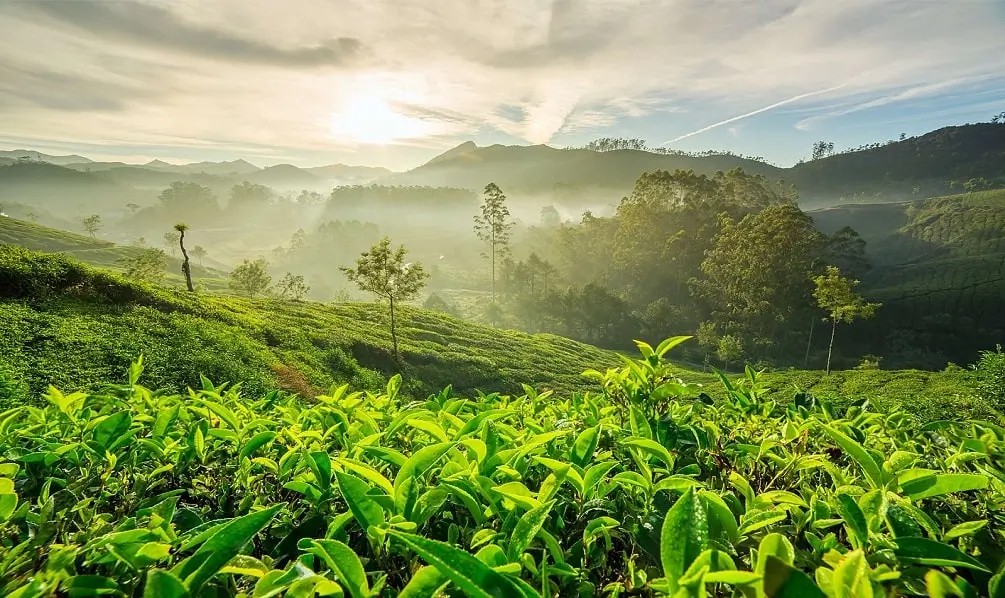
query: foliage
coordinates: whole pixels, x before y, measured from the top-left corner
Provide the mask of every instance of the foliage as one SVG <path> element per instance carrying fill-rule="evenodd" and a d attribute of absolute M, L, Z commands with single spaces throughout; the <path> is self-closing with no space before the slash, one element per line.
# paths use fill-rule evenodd
<path fill-rule="evenodd" d="M 303 275 L 297 275 L 287 272 L 281 280 L 275 286 L 274 290 L 281 298 L 288 299 L 295 301 L 302 301 L 310 290 L 310 288 L 306 283 Z"/>
<path fill-rule="evenodd" d="M 380 391 L 362 393 L 340 386 L 310 402 L 275 392 L 256 397 L 206 379 L 188 397 L 152 391 L 138 384 L 145 364 L 133 363 L 125 384 L 113 384 L 94 394 L 47 391 L 45 407 L 19 407 L 0 415 L 0 538 L 6 555 L 0 562 L 1 593 L 20 597 L 92 593 L 145 596 L 326 595 L 433 595 L 441 591 L 476 596 L 607 595 L 748 596 L 996 595 L 1003 560 L 1001 514 L 1005 502 L 1004 429 L 984 422 L 918 424 L 903 412 L 876 413 L 863 404 L 840 410 L 803 393 L 785 404 L 766 398 L 761 377 L 749 368 L 740 380 L 722 376 L 723 394 L 715 401 L 682 379 L 664 358 L 685 336 L 653 346 L 638 343 L 642 356 L 607 372 L 587 371 L 603 391 L 561 397 L 525 386 L 522 396 L 484 395 L 473 401 L 447 389 L 418 402 L 405 398 L 397 375 Z"/>
<path fill-rule="evenodd" d="M 399 360 L 395 314 L 395 301 L 406 301 L 415 297 L 423 287 L 428 276 L 420 264 L 405 261 L 407 252 L 403 246 L 399 246 L 397 250 L 392 251 L 389 238 L 385 236 L 367 252 L 362 253 L 354 268 L 345 267 L 339 268 L 350 281 L 356 283 L 361 290 L 372 293 L 378 297 L 389 301 L 391 324 L 391 331 L 395 360 Z"/>
<path fill-rule="evenodd" d="M 270 287 L 272 279 L 268 272 L 268 263 L 263 257 L 253 261 L 245 260 L 232 271 L 229 283 L 231 290 L 252 298 L 258 295 L 266 293 Z"/>
<path fill-rule="evenodd" d="M 171 251 L 172 255 L 176 255 L 178 246 L 181 238 L 181 233 L 178 231 L 171 231 L 164 233 L 163 238 L 164 245 Z"/>
<path fill-rule="evenodd" d="M 818 160 L 831 155 L 834 153 L 834 142 L 818 141 L 813 144 L 812 156 L 811 160 Z"/>
<path fill-rule="evenodd" d="M 219 209 L 217 199 L 211 188 L 192 182 L 176 181 L 162 191 L 158 196 L 162 208 L 166 211 L 169 218 L 184 218 L 196 220 L 216 213 Z"/>
<path fill-rule="evenodd" d="M 979 361 L 974 368 L 977 374 L 977 388 L 982 398 L 999 411 L 1005 411 L 1005 353 L 1003 353 L 1001 345 L 997 345 L 994 351 L 985 351 L 981 352 Z"/>
<path fill-rule="evenodd" d="M 139 281 L 156 283 L 162 281 L 166 273 L 166 267 L 167 257 L 164 251 L 156 248 L 145 248 L 130 257 L 122 258 L 121 263 L 124 269 L 123 276 L 128 279 Z"/>

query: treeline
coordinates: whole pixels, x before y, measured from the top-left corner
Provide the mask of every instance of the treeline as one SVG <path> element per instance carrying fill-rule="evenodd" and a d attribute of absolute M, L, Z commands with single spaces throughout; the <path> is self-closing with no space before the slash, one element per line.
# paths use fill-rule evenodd
<path fill-rule="evenodd" d="M 527 255 L 522 259 L 502 258 L 497 268 L 499 297 L 485 316 L 491 323 L 516 325 L 532 332 L 552 332 L 606 347 L 629 348 L 634 339 L 653 340 L 684 332 L 701 333 L 701 353 L 692 356 L 723 361 L 761 360 L 778 364 L 801 363 L 827 349 L 826 340 L 812 344 L 819 320 L 831 316 L 815 293 L 818 279 L 834 265 L 849 282 L 869 269 L 864 242 L 849 228 L 828 237 L 815 229 L 811 218 L 796 206 L 794 190 L 737 169 L 709 177 L 689 171 L 658 171 L 642 175 L 629 196 L 622 199 L 614 216 L 605 219 L 586 212 L 579 223 L 530 229 L 514 243 L 515 251 Z"/>
<path fill-rule="evenodd" d="M 738 154 L 728 150 L 685 151 L 661 146 L 650 146 L 646 140 L 639 138 L 618 138 L 607 137 L 595 139 L 580 147 L 570 147 L 565 149 L 580 149 L 598 152 L 604 152 L 624 150 L 630 150 L 643 151 L 660 155 L 692 157 L 727 156 L 762 162 L 766 162 L 765 158 L 760 156 L 755 157 Z"/>

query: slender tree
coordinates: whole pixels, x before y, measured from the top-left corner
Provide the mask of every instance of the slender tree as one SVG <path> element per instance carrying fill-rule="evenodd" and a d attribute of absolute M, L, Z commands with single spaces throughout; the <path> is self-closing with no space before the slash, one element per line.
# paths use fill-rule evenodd
<path fill-rule="evenodd" d="M 177 246 L 179 242 L 180 233 L 171 231 L 172 232 L 166 232 L 163 237 L 164 241 L 164 244 L 168 247 L 171 252 L 172 256 L 176 255 Z"/>
<path fill-rule="evenodd" d="M 203 258 L 207 255 L 207 251 L 201 246 L 197 245 L 192 250 L 192 255 L 198 259 L 200 266 L 203 266 Z"/>
<path fill-rule="evenodd" d="M 188 225 L 184 223 L 178 223 L 174 225 L 174 229 L 178 234 L 178 238 L 179 246 L 183 256 L 182 271 L 185 277 L 187 289 L 190 293 L 195 291 L 192 280 L 190 260 L 184 244 L 185 237 L 185 233 L 188 229 Z"/>
<path fill-rule="evenodd" d="M 489 183 L 484 190 L 484 199 L 481 209 L 481 214 L 474 216 L 474 229 L 478 238 L 488 245 L 488 252 L 481 255 L 491 260 L 492 286 L 492 299 L 494 303 L 496 296 L 496 263 L 509 255 L 509 248 L 510 230 L 513 226 L 509 211 L 505 203 L 507 198 L 495 183 Z"/>
<path fill-rule="evenodd" d="M 374 245 L 357 259 L 355 267 L 341 267 L 340 269 L 350 281 L 356 283 L 361 290 L 369 292 L 389 301 L 392 340 L 395 362 L 400 361 L 396 333 L 395 302 L 410 299 L 416 296 L 423 287 L 428 276 L 419 263 L 409 263 L 405 261 L 407 252 L 403 246 L 399 246 L 396 251 L 391 249 L 389 237 L 383 237 L 378 244 Z"/>
<path fill-rule="evenodd" d="M 826 367 L 826 374 L 830 373 L 832 351 L 836 330 L 837 323 L 850 323 L 856 319 L 867 319 L 872 317 L 881 304 L 877 303 L 867 303 L 862 296 L 855 294 L 855 288 L 860 282 L 841 276 L 839 268 L 828 265 L 826 273 L 814 278 L 815 287 L 813 295 L 817 302 L 818 306 L 827 312 L 832 325 L 832 332 L 829 343 Z"/>
<path fill-rule="evenodd" d="M 273 280 L 268 273 L 268 263 L 263 257 L 253 261 L 245 260 L 231 272 L 229 285 L 232 290 L 246 295 L 250 297 L 267 292 Z"/>

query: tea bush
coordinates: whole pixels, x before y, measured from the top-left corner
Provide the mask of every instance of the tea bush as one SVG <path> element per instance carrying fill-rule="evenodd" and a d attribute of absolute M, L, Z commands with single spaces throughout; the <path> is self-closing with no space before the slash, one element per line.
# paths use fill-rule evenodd
<path fill-rule="evenodd" d="M 587 372 L 598 392 L 560 396 L 526 387 L 521 395 L 456 396 L 449 388 L 418 402 L 403 396 L 398 375 L 380 392 L 351 392 L 344 385 L 310 401 L 276 392 L 246 397 L 239 386 L 215 386 L 208 380 L 184 396 L 138 386 L 144 365 L 133 363 L 126 382 L 91 394 L 48 391 L 45 407 L 21 406 L 0 414 L 0 595 L 22 598 L 49 596 L 353 596 L 735 596 L 1001 596 L 1005 508 L 1005 429 L 993 423 L 964 420 L 923 424 L 902 411 L 876 413 L 863 404 L 839 410 L 802 392 L 783 404 L 767 397 L 764 381 L 751 369 L 737 380 L 722 376 L 719 399 L 682 380 L 663 357 L 682 337 L 653 348 L 640 342 L 641 357 L 612 370 Z"/>

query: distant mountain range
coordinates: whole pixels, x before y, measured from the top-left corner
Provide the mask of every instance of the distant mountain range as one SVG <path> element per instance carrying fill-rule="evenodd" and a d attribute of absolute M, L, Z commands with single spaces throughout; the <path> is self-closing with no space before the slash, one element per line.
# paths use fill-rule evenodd
<path fill-rule="evenodd" d="M 141 165 L 118 162 L 98 162 L 78 155 L 54 156 L 27 150 L 0 151 L 0 167 L 25 158 L 89 175 L 90 179 L 54 174 L 55 180 L 75 180 L 75 184 L 116 187 L 115 198 L 131 189 L 149 192 L 161 189 L 176 180 L 186 180 L 209 186 L 219 193 L 244 180 L 286 191 L 313 190 L 322 192 L 339 185 L 376 184 L 466 188 L 479 191 L 492 181 L 511 194 L 555 196 L 560 189 L 567 203 L 575 203 L 579 195 L 600 194 L 614 201 L 629 192 L 640 174 L 647 171 L 683 169 L 706 175 L 737 168 L 796 186 L 803 206 L 818 207 L 848 203 L 882 203 L 942 195 L 972 179 L 985 179 L 980 185 L 1005 187 L 1005 124 L 981 123 L 943 128 L 921 136 L 834 155 L 784 168 L 733 154 L 660 154 L 639 150 L 598 151 L 583 149 L 558 149 L 544 145 L 479 147 L 469 140 L 406 172 L 396 173 L 378 167 L 335 165 L 305 168 L 284 164 L 261 168 L 242 159 L 226 162 L 202 162 L 177 166 L 157 159 Z M 32 171 L 0 169 L 0 201 L 21 193 L 31 186 Z M 39 187 L 53 186 L 52 180 L 37 180 Z"/>

